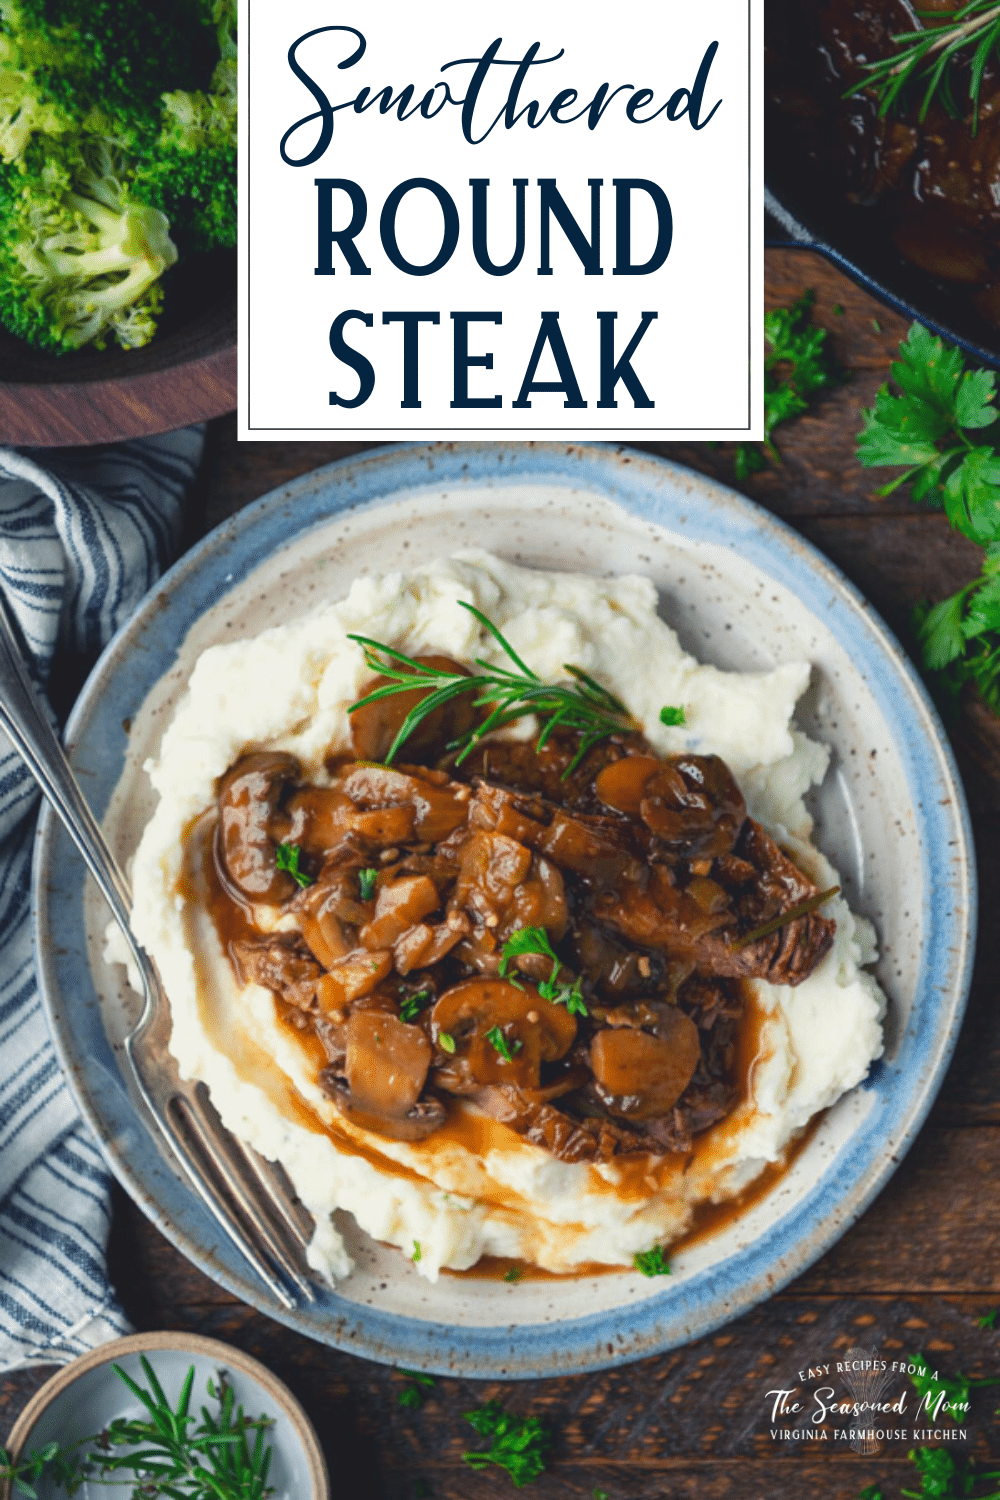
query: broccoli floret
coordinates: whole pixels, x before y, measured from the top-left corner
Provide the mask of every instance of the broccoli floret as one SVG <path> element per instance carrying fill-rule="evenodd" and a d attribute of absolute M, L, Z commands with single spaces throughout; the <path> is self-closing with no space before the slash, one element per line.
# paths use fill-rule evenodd
<path fill-rule="evenodd" d="M 58 135 L 72 127 L 72 121 L 58 105 L 42 96 L 30 71 L 21 67 L 20 51 L 11 39 L 0 31 L 0 160 L 10 162 L 20 160 L 34 132 Z"/>
<path fill-rule="evenodd" d="M 163 295 L 158 278 L 179 258 L 175 240 L 187 252 L 233 247 L 236 237 L 236 0 L 0 0 L 0 323 L 35 346 L 64 351 L 92 341 L 102 349 L 110 337 L 126 348 L 143 345 L 154 333 Z"/>
<path fill-rule="evenodd" d="M 0 0 L 0 19 L 6 32 L 19 44 L 23 65 L 30 71 L 42 93 L 80 121 L 96 106 L 109 113 L 122 112 L 128 119 L 155 111 L 166 80 L 172 86 L 191 89 L 207 87 L 218 56 L 217 25 L 204 0 Z"/>
<path fill-rule="evenodd" d="M 162 302 L 161 274 L 178 259 L 166 217 L 157 209 L 123 200 L 119 183 L 109 171 L 101 169 L 110 155 L 106 142 L 76 143 L 76 149 L 93 148 L 69 169 L 64 152 L 48 152 L 38 169 L 5 167 L 0 182 L 0 316 L 10 329 L 38 347 L 66 351 L 91 342 L 101 349 L 111 336 L 124 348 L 139 347 L 152 337 Z M 75 190 L 81 180 L 90 186 L 92 197 Z"/>
<path fill-rule="evenodd" d="M 232 248 L 236 242 L 236 99 L 228 93 L 176 92 L 164 96 L 163 126 L 157 142 L 145 156 L 137 172 L 132 195 L 166 213 L 185 249 L 200 251 Z"/>

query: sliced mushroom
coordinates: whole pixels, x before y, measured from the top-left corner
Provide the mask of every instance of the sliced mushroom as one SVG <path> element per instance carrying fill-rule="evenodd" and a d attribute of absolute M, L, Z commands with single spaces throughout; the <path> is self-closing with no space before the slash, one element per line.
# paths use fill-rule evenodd
<path fill-rule="evenodd" d="M 428 696 L 432 689 L 415 687 L 412 691 L 403 691 L 354 711 L 350 716 L 352 744 L 359 759 L 383 763 L 402 724 L 411 711 Z M 432 759 L 443 754 L 449 742 L 465 735 L 475 727 L 480 712 L 473 707 L 474 692 L 470 690 L 427 715 L 405 742 L 405 755 L 420 759 Z M 453 672 L 465 676 L 473 675 L 463 665 L 446 656 L 428 653 L 414 658 L 419 664 L 440 672 Z M 390 678 L 378 676 L 366 684 L 360 696 L 364 697 L 390 684 Z"/>
<path fill-rule="evenodd" d="M 598 1031 L 591 1044 L 590 1059 L 598 1094 L 610 1113 L 626 1119 L 645 1120 L 666 1114 L 676 1103 L 690 1082 L 701 1056 L 698 1029 L 684 1013 L 673 1007 L 667 1007 L 670 1019 L 661 1019 L 655 1034 L 626 1026 Z"/>
<path fill-rule="evenodd" d="M 412 1142 L 423 1141 L 446 1122 L 446 1111 L 440 1100 L 433 1098 L 418 1100 L 405 1116 L 399 1117 L 384 1116 L 365 1109 L 355 1102 L 345 1080 L 337 1076 L 331 1068 L 319 1074 L 321 1086 L 343 1116 L 353 1124 L 376 1135 Z"/>
<path fill-rule="evenodd" d="M 275 843 L 269 826 L 286 786 L 300 774 L 299 764 L 291 755 L 274 752 L 253 752 L 242 757 L 225 773 L 219 784 L 218 801 L 219 817 L 215 845 L 216 864 L 223 882 L 245 898 L 269 904 L 281 904 L 293 895 L 297 888 L 291 875 L 277 869 Z"/>
<path fill-rule="evenodd" d="M 430 1043 L 420 1026 L 406 1024 L 397 1016 L 382 1011 L 353 1010 L 346 1023 L 346 1046 L 345 1075 L 354 1102 L 362 1109 L 372 1113 L 393 1118 L 404 1117 L 416 1102 L 424 1088 L 432 1055 Z"/>
<path fill-rule="evenodd" d="M 410 830 L 387 842 L 401 842 L 414 835 L 418 840 L 432 843 L 444 840 L 466 820 L 469 806 L 467 788 L 451 782 L 443 774 L 416 768 L 404 771 L 377 765 L 354 765 L 344 767 L 337 785 L 363 813 L 355 818 L 356 829 L 363 837 L 367 836 L 360 824 L 364 816 L 398 814 L 404 809 L 412 810 Z"/>
<path fill-rule="evenodd" d="M 541 1063 L 555 1061 L 564 1056 L 576 1039 L 576 1021 L 565 1008 L 545 1001 L 530 984 L 521 988 L 503 979 L 472 979 L 453 986 L 440 997 L 431 1012 L 431 1030 L 440 1052 L 434 1081 L 453 1092 L 467 1093 L 470 1079 L 476 1084 L 511 1083 L 525 1089 L 538 1089 Z M 444 1033 L 454 1045 L 453 1054 L 441 1048 L 440 1037 Z"/>
<path fill-rule="evenodd" d="M 640 816 L 647 827 L 674 851 L 688 858 L 711 857 L 731 851 L 746 817 L 746 803 L 729 769 L 719 756 L 685 755 L 665 761 L 649 756 L 626 757 L 603 768 L 595 780 L 595 792 L 602 802 L 630 816 Z"/>

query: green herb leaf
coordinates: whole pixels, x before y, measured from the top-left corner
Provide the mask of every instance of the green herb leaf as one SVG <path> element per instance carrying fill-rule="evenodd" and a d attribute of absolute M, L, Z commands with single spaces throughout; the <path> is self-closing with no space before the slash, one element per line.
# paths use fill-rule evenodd
<path fill-rule="evenodd" d="M 372 899 L 375 894 L 378 872 L 377 868 L 363 868 L 358 873 L 358 878 L 360 897 L 365 901 Z"/>
<path fill-rule="evenodd" d="M 146 1417 L 113 1419 L 105 1430 L 64 1446 L 54 1442 L 22 1456 L 14 1467 L 0 1451 L 0 1476 L 11 1479 L 15 1493 L 35 1495 L 34 1481 L 43 1477 L 47 1482 L 75 1495 L 89 1476 L 110 1484 L 127 1485 L 135 1495 L 162 1495 L 177 1500 L 264 1500 L 275 1491 L 267 1483 L 272 1452 L 263 1435 L 272 1424 L 270 1418 L 249 1419 L 235 1403 L 231 1387 L 221 1380 L 218 1391 L 211 1379 L 208 1383 L 209 1395 L 220 1403 L 217 1415 L 202 1407 L 200 1423 L 189 1411 L 195 1368 L 191 1365 L 182 1384 L 176 1407 L 171 1406 L 150 1362 L 143 1356 L 140 1361 L 149 1388 L 143 1387 L 118 1365 L 113 1367 L 124 1384 L 145 1409 Z M 105 1476 L 121 1473 L 129 1478 L 105 1480 Z M 128 1453 L 113 1452 L 127 1446 Z"/>
<path fill-rule="evenodd" d="M 312 877 L 300 870 L 299 864 L 301 851 L 298 845 L 286 843 L 279 843 L 276 848 L 276 866 L 278 870 L 289 873 L 300 888 L 308 887 L 314 882 Z"/>
<path fill-rule="evenodd" d="M 671 1268 L 662 1247 L 654 1246 L 650 1251 L 636 1253 L 633 1258 L 633 1265 L 643 1276 L 650 1277 L 671 1274 Z"/>
<path fill-rule="evenodd" d="M 981 1329 L 994 1329 L 996 1326 L 996 1320 L 999 1313 L 1000 1315 L 1000 1307 L 995 1307 L 980 1317 L 977 1321 L 977 1326 Z"/>
<path fill-rule="evenodd" d="M 504 1282 L 512 1284 L 520 1282 L 524 1276 L 524 1270 L 519 1266 L 515 1265 L 510 1267 L 505 1273 L 503 1278 Z"/>
<path fill-rule="evenodd" d="M 933 608 L 918 606 L 913 621 L 925 668 L 935 675 L 937 688 L 954 702 L 965 684 L 975 685 L 994 712 L 1000 712 L 1000 433 L 995 373 L 985 370 L 965 370 L 962 353 L 915 323 L 900 348 L 900 359 L 890 367 L 898 396 L 885 384 L 878 393 L 874 409 L 863 413 L 864 427 L 858 442 L 858 457 L 868 466 L 905 465 L 904 471 L 877 493 L 884 495 L 909 482 L 913 499 L 944 509 L 951 526 L 987 550 L 980 576 Z"/>
<path fill-rule="evenodd" d="M 682 727 L 687 722 L 684 707 L 665 706 L 660 709 L 659 717 L 662 724 L 669 727 Z"/>
<path fill-rule="evenodd" d="M 522 1045 L 521 1041 L 516 1039 L 510 1044 L 498 1024 L 485 1033 L 485 1040 L 489 1042 L 504 1061 L 512 1062 L 517 1051 L 521 1050 Z"/>
<path fill-rule="evenodd" d="M 978 130 L 982 86 L 987 64 L 1000 48 L 1000 5 L 994 0 L 968 0 L 951 11 L 931 12 L 917 8 L 913 29 L 890 35 L 893 50 L 885 57 L 864 62 L 865 75 L 846 92 L 845 97 L 874 90 L 881 116 L 894 112 L 907 112 L 919 97 L 918 120 L 923 123 L 933 100 L 937 99 L 948 114 L 955 118 L 962 112 L 955 94 L 956 85 L 964 82 L 971 107 L 971 127 L 973 136 Z"/>
<path fill-rule="evenodd" d="M 412 1023 L 434 998 L 429 990 L 422 990 L 406 997 L 401 1001 L 400 1010 L 400 1017 L 404 1022 Z"/>
<path fill-rule="evenodd" d="M 516 1487 L 520 1488 L 537 1479 L 546 1469 L 546 1456 L 552 1440 L 548 1427 L 536 1418 L 520 1418 L 506 1411 L 496 1399 L 473 1411 L 465 1413 L 465 1418 L 480 1436 L 491 1439 L 490 1449 L 463 1453 L 463 1459 L 472 1469 L 483 1470 L 492 1464 L 506 1471 Z"/>
<path fill-rule="evenodd" d="M 443 1031 L 438 1034 L 438 1043 L 445 1052 L 450 1054 L 454 1054 L 456 1049 L 456 1044 L 454 1038 L 448 1033 Z"/>
<path fill-rule="evenodd" d="M 414 1263 L 419 1262 L 422 1258 L 422 1251 L 420 1242 L 417 1240 L 413 1240 L 413 1251 L 411 1259 Z"/>
<path fill-rule="evenodd" d="M 565 1004 L 570 1014 L 588 1015 L 588 1011 L 582 997 L 582 981 L 580 977 L 570 986 L 559 983 L 558 977 L 563 967 L 552 947 L 545 928 L 526 926 L 515 929 L 502 946 L 499 973 L 502 977 L 510 977 L 510 981 L 519 988 L 524 988 L 519 980 L 507 973 L 516 957 L 532 954 L 550 958 L 553 966 L 548 979 L 540 982 L 537 987 L 540 995 L 552 1004 Z"/>
<path fill-rule="evenodd" d="M 398 1404 L 406 1408 L 416 1410 L 422 1408 L 425 1390 L 433 1389 L 436 1383 L 435 1379 L 423 1372 L 402 1369 L 398 1372 L 407 1378 L 407 1384 L 398 1396 Z"/>

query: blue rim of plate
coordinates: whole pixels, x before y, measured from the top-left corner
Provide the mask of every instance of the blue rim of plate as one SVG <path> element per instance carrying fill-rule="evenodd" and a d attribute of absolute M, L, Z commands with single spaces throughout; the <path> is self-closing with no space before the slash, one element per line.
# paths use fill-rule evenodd
<path fill-rule="evenodd" d="M 33 922 L 40 985 L 60 1063 L 113 1171 L 139 1206 L 187 1258 L 240 1299 L 309 1337 L 381 1362 L 476 1378 L 537 1378 L 585 1372 L 652 1355 L 705 1335 L 774 1294 L 816 1260 L 855 1222 L 888 1180 L 918 1132 L 944 1077 L 964 1014 L 975 946 L 976 886 L 970 818 L 949 744 L 926 690 L 893 634 L 850 581 L 787 525 L 738 493 L 681 465 L 615 444 L 474 443 L 383 446 L 321 468 L 272 491 L 218 527 L 173 566 L 104 651 L 70 717 L 65 738 L 97 815 L 102 817 L 120 772 L 126 740 L 121 701 L 137 706 L 173 662 L 175 649 L 195 620 L 284 542 L 359 507 L 392 503 L 402 492 L 531 480 L 586 489 L 677 535 L 731 547 L 814 609 L 809 600 L 823 598 L 823 622 L 859 667 L 887 724 L 896 728 L 898 753 L 921 824 L 924 942 L 912 1012 L 893 1061 L 874 1070 L 865 1084 L 870 1109 L 864 1129 L 850 1139 L 803 1197 L 748 1246 L 645 1299 L 585 1317 L 530 1325 L 457 1327 L 391 1314 L 325 1292 L 317 1310 L 285 1310 L 265 1294 L 157 1153 L 132 1108 L 104 1034 L 87 958 L 83 913 L 83 864 L 49 808 L 40 817 L 33 873 Z M 115 679 L 115 707 L 104 688 Z"/>

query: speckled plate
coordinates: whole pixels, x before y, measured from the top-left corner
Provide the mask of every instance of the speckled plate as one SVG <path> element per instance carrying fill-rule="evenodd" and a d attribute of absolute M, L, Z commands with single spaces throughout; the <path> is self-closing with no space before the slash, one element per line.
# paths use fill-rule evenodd
<path fill-rule="evenodd" d="M 687 469 L 616 446 L 465 444 L 385 448 L 304 476 L 237 514 L 181 560 L 107 649 L 76 707 L 66 734 L 77 773 L 121 857 L 132 853 L 151 806 L 143 770 L 199 652 L 213 642 L 246 636 L 345 592 L 355 576 L 477 543 L 524 564 L 604 575 L 639 570 L 657 582 L 664 614 L 693 653 L 724 668 L 759 669 L 805 655 L 815 667 L 798 722 L 833 749 L 832 766 L 815 802 L 818 841 L 841 870 L 849 899 L 878 926 L 882 955 L 877 973 L 890 998 L 886 1056 L 867 1081 L 830 1110 L 779 1184 L 735 1220 L 677 1254 L 671 1278 L 647 1280 L 632 1272 L 514 1284 L 445 1275 L 435 1288 L 402 1256 L 344 1227 L 358 1263 L 355 1274 L 312 1306 L 290 1314 L 270 1300 L 157 1152 L 129 1103 L 113 1054 L 132 1002 L 100 955 L 105 914 L 68 839 L 48 814 L 41 821 L 35 870 L 35 920 L 39 973 L 56 1045 L 83 1111 L 127 1191 L 185 1255 L 235 1294 L 309 1336 L 378 1360 L 468 1376 L 545 1376 L 592 1369 L 658 1352 L 699 1336 L 752 1307 L 799 1274 L 850 1226 L 884 1185 L 912 1141 L 938 1089 L 960 1025 L 973 953 L 975 901 L 972 849 L 964 798 L 941 726 L 918 679 L 890 632 L 843 576 L 797 535 L 743 497 Z"/>

